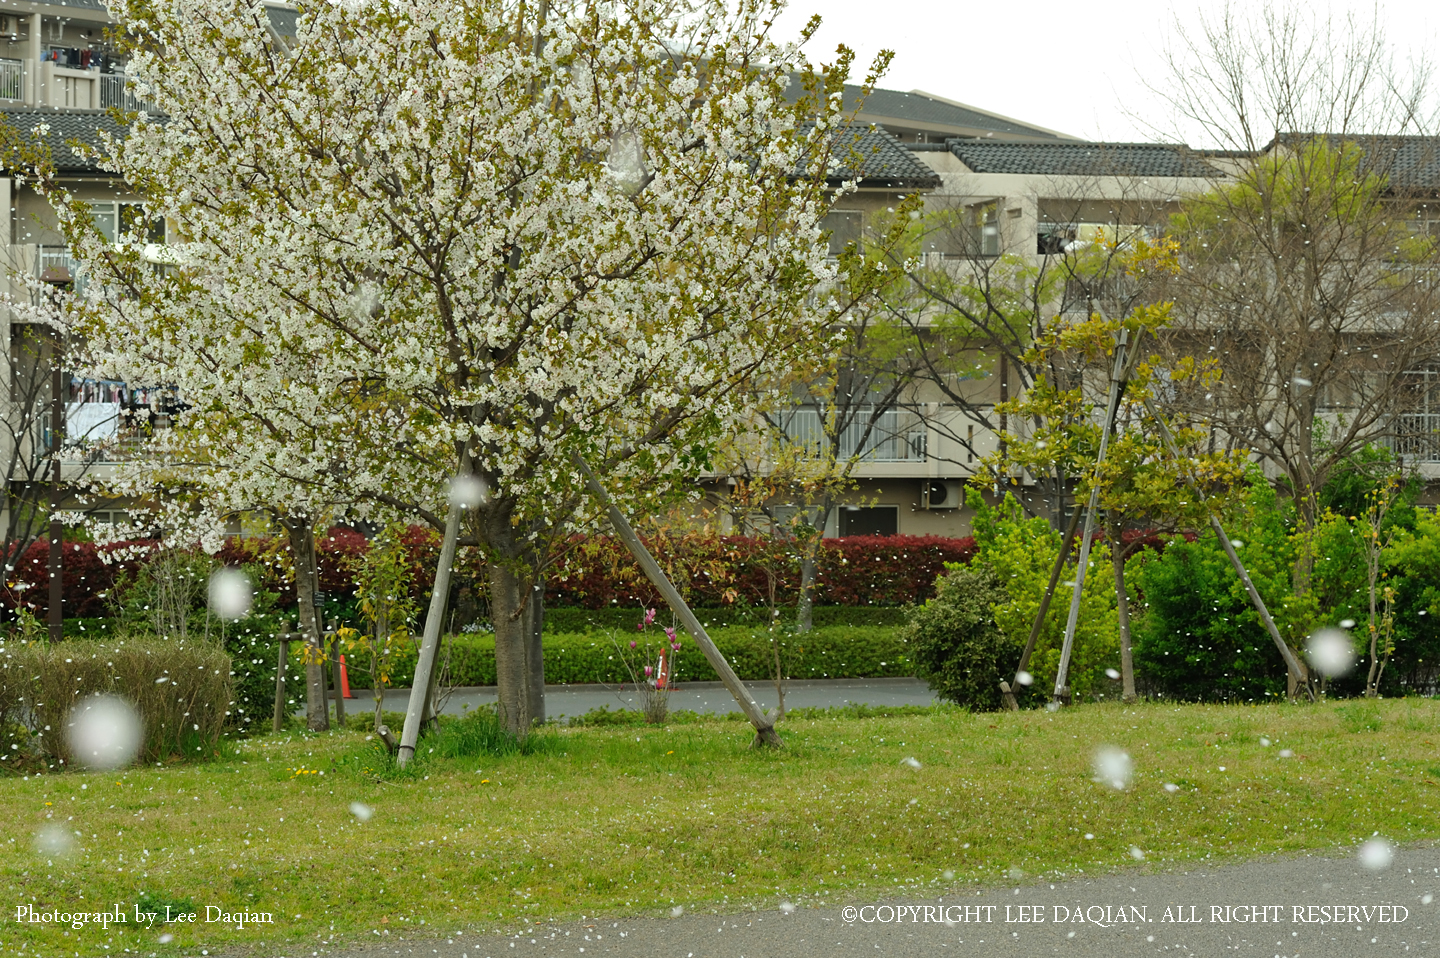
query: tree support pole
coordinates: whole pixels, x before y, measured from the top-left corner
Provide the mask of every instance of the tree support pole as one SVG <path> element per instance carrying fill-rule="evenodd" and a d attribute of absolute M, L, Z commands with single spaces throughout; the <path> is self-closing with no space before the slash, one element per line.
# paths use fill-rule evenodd
<path fill-rule="evenodd" d="M 1002 700 L 1010 711 L 1019 711 L 1019 706 L 1013 686 L 1021 685 L 1020 675 L 1028 670 L 1029 662 L 1042 630 L 1062 572 L 1075 538 L 1079 525 L 1080 511 L 1077 504 L 1068 522 L 1057 558 L 1052 568 L 1052 572 L 1015 674 L 1011 682 L 1001 681 Z"/>
<path fill-rule="evenodd" d="M 1120 401 L 1128 376 L 1125 359 L 1128 331 L 1122 327 L 1117 337 L 1105 423 L 1102 431 L 1086 513 L 1086 520 L 1078 557 L 1075 581 L 1061 653 L 1054 692 L 1054 702 L 1068 701 L 1069 695 L 1067 681 L 1090 547 L 1094 534 L 1101 474 L 1108 446 L 1108 441 L 1118 413 Z"/>
<path fill-rule="evenodd" d="M 612 526 L 634 556 L 646 575 L 661 593 L 688 633 L 692 636 L 710 664 L 756 730 L 755 745 L 781 746 L 782 742 L 773 726 L 708 635 L 677 589 L 673 585 L 583 459 L 578 454 L 573 456 L 573 461 L 586 479 L 587 487 L 597 500 L 605 506 Z"/>
<path fill-rule="evenodd" d="M 1265 604 L 1204 492 L 1188 467 L 1185 472 L 1186 483 L 1209 511 L 1212 526 L 1232 566 L 1238 575 L 1263 623 L 1286 664 L 1290 677 L 1296 686 L 1303 686 L 1309 699 L 1314 702 L 1315 695 L 1309 684 L 1307 673 L 1279 632 L 1277 627 Z M 1167 449 L 1177 463 L 1184 463 L 1168 427 L 1158 414 L 1147 396 L 1143 401 L 1146 411 L 1155 421 Z"/>
<path fill-rule="evenodd" d="M 397 766 L 404 767 L 414 755 L 422 722 L 425 717 L 439 645 L 457 546 L 462 505 L 450 502 L 425 628 L 414 674 L 404 727 L 397 755 Z M 471 474 L 470 459 L 467 450 L 455 475 L 456 483 Z"/>

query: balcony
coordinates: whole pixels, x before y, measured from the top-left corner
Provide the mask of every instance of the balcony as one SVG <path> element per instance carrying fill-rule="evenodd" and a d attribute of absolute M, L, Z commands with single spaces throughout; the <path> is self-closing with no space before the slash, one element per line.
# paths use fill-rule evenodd
<path fill-rule="evenodd" d="M 857 458 L 860 462 L 923 462 L 927 460 L 927 427 L 919 417 L 907 411 L 891 410 L 875 414 L 873 407 L 860 407 L 840 435 L 839 459 Z M 819 452 L 826 451 L 828 444 L 821 409 L 813 407 L 797 407 L 783 416 L 785 433 L 793 443 Z"/>
<path fill-rule="evenodd" d="M 1407 463 L 1419 464 L 1440 463 L 1440 413 L 1404 413 L 1396 418 L 1393 451 Z"/>
<path fill-rule="evenodd" d="M 19 102 L 24 101 L 24 84 L 25 66 L 24 62 L 18 59 L 6 58 L 0 58 L 0 100 Z"/>
<path fill-rule="evenodd" d="M 153 102 L 148 99 L 138 97 L 127 83 L 127 77 L 124 73 L 100 74 L 100 105 L 102 109 L 116 108 L 128 112 L 154 113 L 155 109 Z"/>

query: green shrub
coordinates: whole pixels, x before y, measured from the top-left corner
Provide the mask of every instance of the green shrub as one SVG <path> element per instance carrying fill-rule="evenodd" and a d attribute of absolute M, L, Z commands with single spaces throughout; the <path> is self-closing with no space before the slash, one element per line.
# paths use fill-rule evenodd
<path fill-rule="evenodd" d="M 73 759 L 64 733 L 72 710 L 81 700 L 94 695 L 115 695 L 132 704 L 144 725 L 138 760 L 147 763 L 212 757 L 217 752 L 232 700 L 230 658 L 214 644 L 147 639 L 119 639 L 102 642 L 68 641 L 52 645 L 33 644 L 0 646 L 0 719 L 13 736 L 16 725 L 23 725 L 31 740 L 14 750 L 7 741 L 5 761 L 18 762 L 28 747 L 46 766 L 65 766 Z"/>
<path fill-rule="evenodd" d="M 1162 556 L 1142 566 L 1136 579 L 1145 598 L 1145 610 L 1135 634 L 1134 655 L 1137 674 L 1150 692 L 1190 701 L 1250 700 L 1286 694 L 1286 667 L 1214 536 L 1192 542 L 1174 542 Z M 1276 594 L 1251 572 L 1270 605 L 1270 598 Z M 1247 542 L 1243 557 L 1249 566 L 1256 551 Z"/>
<path fill-rule="evenodd" d="M 942 699 L 979 711 L 998 710 L 1002 704 L 998 682 L 1013 669 L 1023 647 L 1006 636 L 995 621 L 994 608 L 1009 598 L 994 571 L 977 562 L 968 567 L 954 567 L 937 582 L 936 596 L 912 612 L 901 636 L 912 649 L 918 673 Z"/>
<path fill-rule="evenodd" d="M 1381 689 L 1383 694 L 1392 695 L 1429 691 L 1440 674 L 1440 515 L 1428 510 L 1416 510 L 1414 530 L 1401 532 L 1383 558 L 1388 583 L 1395 587 L 1395 652 L 1383 675 Z M 1357 641 L 1364 638 L 1364 625 L 1356 629 Z M 1357 615 L 1357 621 L 1364 623 L 1365 619 Z"/>
<path fill-rule="evenodd" d="M 1028 638 L 1047 587 L 1062 536 L 1043 518 L 1026 517 L 1020 504 L 1008 492 L 999 505 L 987 505 L 972 488 L 966 500 L 975 510 L 976 560 L 992 569 L 1005 589 L 993 610 L 995 623 L 1011 642 L 1022 646 Z M 1119 667 L 1119 643 L 1114 584 L 1108 546 L 1102 542 L 1093 544 L 1066 681 L 1076 701 L 1113 688 L 1104 672 Z M 1072 587 L 1062 585 L 1051 603 L 1029 664 L 1036 692 L 1055 688 Z M 1074 579 L 1074 566 L 1066 568 L 1064 578 Z M 1005 670 L 1013 674 L 1018 654 Z"/>
<path fill-rule="evenodd" d="M 594 630 L 633 630 L 642 613 L 637 607 L 595 609 L 547 606 L 545 610 L 545 633 L 578 633 Z M 904 624 L 907 606 L 815 606 L 812 610 L 812 622 L 815 627 L 838 626 L 886 626 L 897 627 Z M 694 612 L 707 629 L 737 626 L 767 627 L 771 613 L 767 607 L 737 604 L 712 608 L 695 608 Z M 794 608 L 784 606 L 780 609 L 782 625 L 794 620 Z M 662 607 L 659 611 L 662 618 L 668 616 L 668 611 Z"/>
<path fill-rule="evenodd" d="M 277 635 L 292 628 L 292 622 L 275 614 L 250 616 L 237 622 L 224 624 L 223 647 L 231 657 L 234 688 L 234 702 L 229 719 L 230 728 L 243 735 L 262 732 L 270 728 L 272 723 L 278 653 Z M 288 666 L 285 694 L 287 704 L 293 709 L 303 703 L 305 688 L 303 666 L 296 668 L 297 659 Z"/>
<path fill-rule="evenodd" d="M 914 664 L 898 629 L 873 626 L 832 626 L 801 634 L 779 633 L 782 668 L 787 678 L 803 679 L 913 676 Z M 631 640 L 643 642 L 650 633 L 643 636 L 632 629 L 628 631 L 546 634 L 543 640 L 546 682 L 550 684 L 628 683 L 632 680 L 617 644 L 626 648 Z M 770 631 L 756 627 L 731 627 L 712 630 L 709 634 L 739 676 L 748 682 L 773 679 L 774 663 Z M 478 633 L 446 637 L 441 661 L 448 657 L 447 683 L 456 686 L 492 686 L 496 681 L 493 635 Z M 675 658 L 673 673 L 679 682 L 719 680 L 695 643 L 681 633 L 682 648 Z M 398 653 L 391 676 L 392 687 L 407 687 L 413 678 L 417 649 L 413 646 Z M 299 649 L 292 650 L 292 668 L 299 664 Z"/>

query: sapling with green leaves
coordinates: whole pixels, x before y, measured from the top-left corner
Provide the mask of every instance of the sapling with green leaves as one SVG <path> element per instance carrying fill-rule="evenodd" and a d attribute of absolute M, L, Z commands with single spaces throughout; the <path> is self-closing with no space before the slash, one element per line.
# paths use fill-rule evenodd
<path fill-rule="evenodd" d="M 1124 701 L 1133 701 L 1136 696 L 1125 567 L 1127 559 L 1140 547 L 1140 540 L 1124 541 L 1124 531 L 1135 527 L 1172 532 L 1205 528 L 1213 508 L 1223 509 L 1244 475 L 1244 459 L 1236 452 L 1205 450 L 1202 431 L 1173 420 L 1166 423 L 1184 458 L 1178 461 L 1166 447 L 1143 402 L 1161 385 L 1170 390 L 1204 388 L 1220 374 L 1214 363 L 1187 358 L 1170 365 L 1137 351 L 1104 462 L 1096 463 L 1102 425 L 1095 398 L 1083 381 L 1071 389 L 1060 388 L 1043 374 L 1024 395 L 1008 404 L 1007 412 L 1031 427 L 982 462 L 976 482 L 998 484 L 1016 468 L 1034 475 L 1061 473 L 1078 477 L 1077 499 L 1086 497 L 1097 484 L 1112 568 L 1120 646 L 1120 674 Z M 1118 330 L 1126 328 L 1139 351 L 1148 337 L 1169 325 L 1170 304 L 1159 303 L 1138 308 L 1124 319 L 1108 320 L 1098 316 L 1055 330 L 1036 345 L 1032 360 L 1076 369 L 1109 367 Z M 1209 504 L 1195 496 L 1185 482 L 1188 473 L 1213 494 Z"/>

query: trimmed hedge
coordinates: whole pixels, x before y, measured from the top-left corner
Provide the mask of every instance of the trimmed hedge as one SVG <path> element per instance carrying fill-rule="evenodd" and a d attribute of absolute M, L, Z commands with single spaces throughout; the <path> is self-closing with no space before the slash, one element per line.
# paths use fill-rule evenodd
<path fill-rule="evenodd" d="M 903 677 L 914 675 L 914 661 L 897 628 L 873 626 L 829 627 L 802 634 L 780 633 L 782 667 L 788 679 Z M 641 657 L 647 643 L 657 652 L 660 645 L 653 632 L 640 634 L 634 632 L 598 632 L 545 635 L 543 642 L 547 684 L 627 683 L 632 680 L 623 660 L 628 653 L 638 672 L 643 664 Z M 769 631 L 753 628 L 733 627 L 716 629 L 711 636 L 742 680 L 757 681 L 773 679 L 773 657 Z M 496 681 L 494 636 L 483 634 L 448 636 L 449 683 L 458 686 L 493 686 Z M 694 642 L 683 635 L 674 673 L 678 682 L 719 680 Z M 398 655 L 392 673 L 393 687 L 407 687 L 413 676 L 417 648 L 413 646 Z M 640 649 L 629 650 L 629 641 L 640 642 Z"/>
<path fill-rule="evenodd" d="M 899 624 L 897 613 L 883 612 L 879 619 L 827 618 L 819 609 L 832 606 L 888 609 L 921 603 L 934 595 L 934 584 L 947 563 L 968 563 L 974 552 L 974 539 L 903 536 L 861 536 L 823 540 L 818 558 L 815 624 Z M 712 615 L 712 621 L 736 624 L 764 621 L 754 607 L 769 598 L 762 541 L 744 536 L 694 536 L 675 541 L 651 540 L 652 549 L 695 571 L 687 585 L 692 605 L 714 609 L 743 608 L 748 611 Z M 662 607 L 662 601 L 618 542 L 605 536 L 577 541 L 566 568 L 552 574 L 546 581 L 546 608 L 604 610 Z M 86 635 L 96 630 L 88 622 L 107 616 L 118 572 L 137 569 L 146 559 L 106 564 L 101 555 L 136 542 L 99 547 L 90 542 L 66 542 L 63 555 L 64 612 L 67 618 L 84 618 Z M 354 531 L 336 527 L 317 539 L 320 585 L 327 598 L 326 617 L 353 615 L 354 585 L 350 569 L 368 547 L 368 541 Z M 289 612 L 296 605 L 293 587 L 280 559 L 285 544 L 265 539 L 229 539 L 215 558 L 224 565 L 244 565 L 262 574 L 255 587 L 276 594 L 275 607 Z M 38 542 L 18 562 L 13 579 L 24 589 L 0 588 L 0 604 L 11 609 L 21 599 L 43 623 L 48 612 L 47 543 Z M 426 604 L 439 538 L 416 525 L 401 539 L 412 560 L 412 595 Z M 475 550 L 464 550 L 456 564 L 454 607 L 483 613 L 486 592 L 484 564 Z M 793 557 L 775 562 L 778 603 L 794 608 L 798 588 L 798 563 Z M 616 624 L 613 620 L 558 621 L 556 631 Z"/>
<path fill-rule="evenodd" d="M 15 644 L 0 645 L 0 758 L 12 769 L 36 763 L 52 767 L 70 764 L 72 758 L 65 732 L 72 709 L 84 699 L 97 695 L 114 695 L 129 701 L 139 714 L 144 728 L 138 760 L 147 763 L 203 758 L 215 755 L 233 699 L 229 656 L 212 644 L 135 639 L 111 642 L 69 641 L 53 645 Z"/>
<path fill-rule="evenodd" d="M 901 606 L 923 602 L 934 594 L 935 581 L 945 572 L 945 563 L 968 563 L 976 550 L 973 538 L 950 538 L 934 536 L 857 536 L 822 540 L 817 562 L 815 604 L 849 606 Z M 767 577 L 762 564 L 764 544 L 761 540 L 737 536 L 648 541 L 655 555 L 669 557 L 678 565 L 696 570 L 688 583 L 690 601 L 694 606 L 719 607 L 737 600 L 745 604 L 764 602 L 768 593 Z M 567 570 L 547 580 L 546 605 L 600 607 L 659 607 L 662 600 L 617 539 L 599 537 L 576 548 Z M 782 605 L 793 605 L 798 595 L 798 561 L 777 563 L 777 599 Z M 717 565 L 725 571 L 720 577 L 710 573 Z"/>
<path fill-rule="evenodd" d="M 641 616 L 638 607 L 605 608 L 597 609 L 567 607 L 551 608 L 547 606 L 544 611 L 546 633 L 575 633 L 594 629 L 626 631 L 634 629 Z M 898 606 L 815 606 L 812 611 L 812 623 L 817 628 L 837 626 L 875 626 L 898 627 L 906 621 L 907 608 Z M 692 609 L 705 626 L 719 628 L 738 626 L 760 627 L 768 624 L 769 610 L 764 606 L 733 605 L 716 608 L 698 608 Z M 794 606 L 780 608 L 781 618 L 776 620 L 785 626 L 794 621 L 795 613 Z M 662 620 L 668 619 L 668 610 L 663 605 L 658 607 Z"/>

